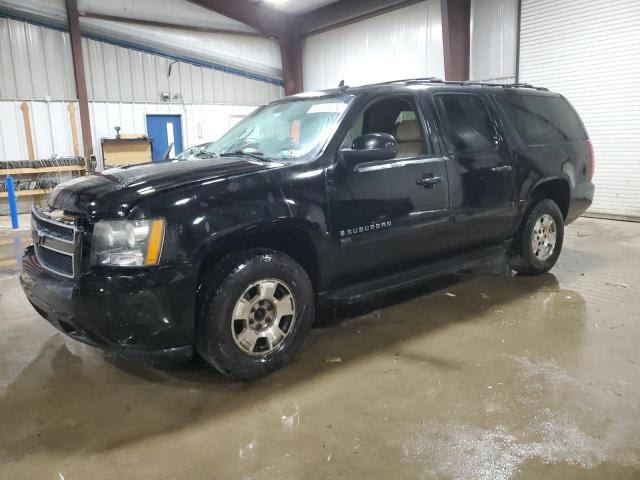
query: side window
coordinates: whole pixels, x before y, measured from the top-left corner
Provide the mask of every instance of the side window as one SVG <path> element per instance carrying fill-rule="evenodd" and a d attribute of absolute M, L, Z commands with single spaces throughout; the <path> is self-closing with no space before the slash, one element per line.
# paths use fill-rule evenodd
<path fill-rule="evenodd" d="M 529 145 L 571 142 L 588 138 L 576 115 L 567 102 L 561 97 L 557 97 L 534 95 L 502 95 L 497 97 L 498 102 L 524 142 Z"/>
<path fill-rule="evenodd" d="M 398 142 L 398 154 L 395 159 L 416 157 L 425 154 L 427 150 L 418 115 L 412 102 L 402 97 L 395 97 L 378 101 L 368 107 L 365 111 L 361 113 L 351 127 L 342 144 L 343 147 L 350 147 L 354 139 L 365 133 L 387 133 L 393 135 Z"/>
<path fill-rule="evenodd" d="M 495 144 L 496 132 L 488 110 L 481 98 L 472 94 L 436 94 L 436 106 L 443 121 L 448 144 L 456 151 L 473 151 L 493 148 Z"/>
<path fill-rule="evenodd" d="M 407 121 L 417 121 L 417 119 L 415 111 L 411 110 L 409 111 L 402 111 L 398 116 L 395 122 L 396 126 L 401 123 Z"/>

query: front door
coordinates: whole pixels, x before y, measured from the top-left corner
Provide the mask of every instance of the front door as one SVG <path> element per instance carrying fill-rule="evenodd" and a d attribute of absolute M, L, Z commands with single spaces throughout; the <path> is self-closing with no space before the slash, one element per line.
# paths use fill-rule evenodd
<path fill-rule="evenodd" d="M 442 123 L 448 156 L 448 168 L 451 196 L 451 212 L 455 225 L 452 240 L 453 246 L 466 246 L 503 240 L 511 236 L 515 212 L 514 181 L 510 152 L 502 137 L 486 102 L 481 96 L 471 93 L 452 92 L 434 94 L 435 105 Z"/>
<path fill-rule="evenodd" d="M 183 151 L 181 120 L 180 115 L 147 115 L 147 133 L 152 142 L 152 161 L 164 160 L 168 153 L 170 159 Z"/>
<path fill-rule="evenodd" d="M 449 223 L 449 189 L 445 161 L 432 147 L 425 133 L 425 121 L 412 96 L 402 95 L 381 98 L 364 108 L 352 124 L 342 146 L 350 147 L 353 140 L 361 134 L 378 132 L 393 134 L 398 141 L 399 151 L 394 159 L 363 163 L 349 167 L 337 160 L 334 176 L 330 181 L 330 210 L 332 233 L 339 246 L 340 258 L 336 267 L 338 272 L 381 274 L 403 268 L 419 259 L 435 255 L 444 245 L 446 227 Z M 346 282 L 357 278 L 342 279 Z"/>

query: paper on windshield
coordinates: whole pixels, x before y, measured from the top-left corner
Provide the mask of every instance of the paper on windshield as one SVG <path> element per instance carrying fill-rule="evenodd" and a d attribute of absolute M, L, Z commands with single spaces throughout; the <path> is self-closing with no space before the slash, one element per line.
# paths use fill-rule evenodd
<path fill-rule="evenodd" d="M 321 103 L 312 105 L 309 109 L 307 113 L 342 113 L 347 106 L 347 103 L 338 102 L 336 103 Z"/>

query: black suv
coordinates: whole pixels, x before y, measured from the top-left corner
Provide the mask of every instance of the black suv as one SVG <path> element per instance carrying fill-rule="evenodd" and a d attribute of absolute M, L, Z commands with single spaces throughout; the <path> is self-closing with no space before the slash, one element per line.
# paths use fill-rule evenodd
<path fill-rule="evenodd" d="M 574 220 L 590 206 L 593 196 L 594 155 L 584 126 L 564 96 L 526 85 L 493 85 L 417 79 L 295 95 L 264 105 L 190 161 L 171 161 L 112 169 L 61 184 L 49 195 L 48 208 L 32 210 L 33 244 L 25 250 L 21 283 L 30 302 L 51 324 L 74 339 L 131 357 L 167 356 L 181 358 L 197 355 L 224 374 L 239 379 L 256 378 L 288 363 L 303 343 L 313 321 L 316 304 L 359 302 L 505 252 L 513 270 L 529 276 L 550 270 L 561 252 L 564 225 Z"/>

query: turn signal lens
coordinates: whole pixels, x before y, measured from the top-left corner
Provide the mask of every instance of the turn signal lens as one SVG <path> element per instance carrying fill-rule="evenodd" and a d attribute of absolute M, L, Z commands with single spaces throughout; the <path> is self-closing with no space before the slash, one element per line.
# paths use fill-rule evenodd
<path fill-rule="evenodd" d="M 147 255 L 146 256 L 145 265 L 157 265 L 160 255 L 162 247 L 164 235 L 164 219 L 157 219 L 152 222 L 148 243 Z"/>

